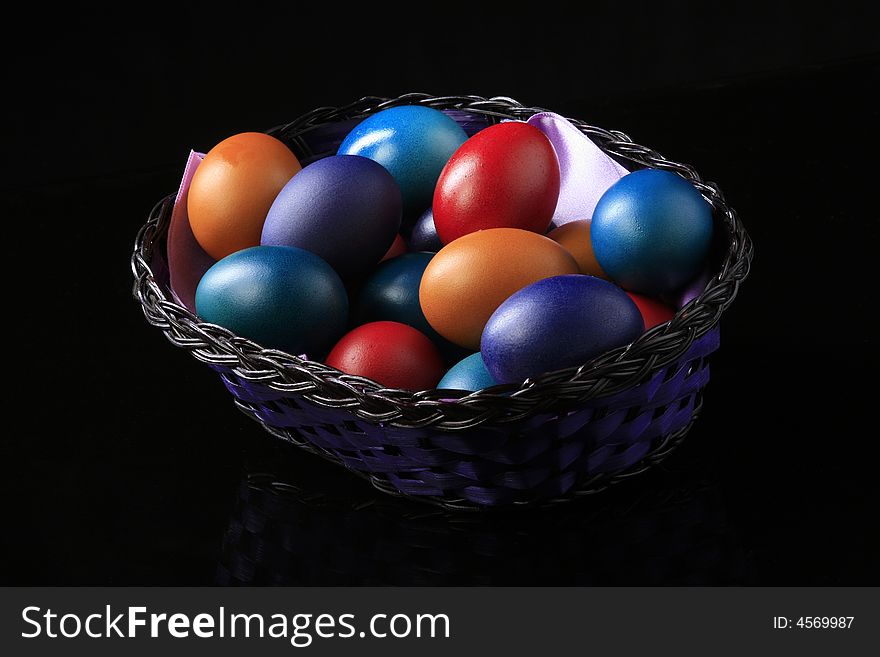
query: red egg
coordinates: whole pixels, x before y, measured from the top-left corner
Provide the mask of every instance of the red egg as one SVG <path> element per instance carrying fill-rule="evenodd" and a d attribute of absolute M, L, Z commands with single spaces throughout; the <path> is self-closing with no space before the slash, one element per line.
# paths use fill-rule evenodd
<path fill-rule="evenodd" d="M 386 253 L 382 258 L 380 262 L 382 262 L 406 253 L 407 249 L 406 243 L 399 233 L 395 236 L 394 240 Z"/>
<path fill-rule="evenodd" d="M 366 323 L 354 329 L 341 338 L 324 361 L 329 365 L 346 373 L 372 379 L 389 388 L 417 391 L 434 388 L 446 371 L 441 356 L 433 342 L 417 329 L 401 323 L 388 321 Z"/>
<path fill-rule="evenodd" d="M 560 173 L 558 160 L 552 144 L 539 129 L 523 122 L 510 122 L 495 125 L 477 133 L 463 144 L 446 164 L 436 185 L 432 206 L 437 233 L 445 245 L 462 236 L 479 230 L 502 227 L 523 229 L 542 234 L 547 230 L 558 200 L 560 187 Z"/>
<path fill-rule="evenodd" d="M 638 308 L 643 318 L 646 331 L 656 326 L 664 323 L 670 320 L 674 317 L 676 311 L 672 308 L 657 300 L 638 294 L 630 292 L 625 293 L 631 298 Z"/>

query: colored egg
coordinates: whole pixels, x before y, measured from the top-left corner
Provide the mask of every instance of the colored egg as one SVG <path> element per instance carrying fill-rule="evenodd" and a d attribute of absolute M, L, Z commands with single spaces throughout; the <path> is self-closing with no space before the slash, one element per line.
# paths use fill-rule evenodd
<path fill-rule="evenodd" d="M 420 282 L 425 269 L 434 254 L 424 252 L 405 254 L 381 263 L 364 281 L 352 295 L 355 300 L 350 314 L 351 324 L 355 325 L 382 320 L 394 321 L 410 325 L 422 332 L 435 343 L 445 363 L 455 363 L 470 352 L 463 349 L 440 336 L 428 323 L 421 309 L 419 298 Z"/>
<path fill-rule="evenodd" d="M 327 364 L 345 373 L 369 378 L 389 388 L 419 391 L 433 388 L 443 375 L 445 368 L 435 345 L 422 333 L 409 325 L 388 321 L 378 321 L 357 327 L 343 336 L 330 352 L 326 359 Z"/>
<path fill-rule="evenodd" d="M 444 389 L 476 391 L 499 384 L 486 368 L 479 351 L 466 357 L 449 369 L 437 385 L 437 388 Z"/>
<path fill-rule="evenodd" d="M 590 236 L 591 220 L 576 220 L 562 225 L 549 233 L 548 237 L 563 246 L 574 258 L 578 264 L 580 273 L 608 279 L 595 257 Z"/>
<path fill-rule="evenodd" d="M 348 301 L 342 281 L 333 269 L 317 255 L 298 248 L 278 246 L 257 246 L 236 252 L 215 263 L 203 276 L 197 288 L 195 301 L 197 313 L 206 321 L 222 326 L 265 347 L 281 349 L 295 355 L 308 354 L 313 356 L 323 354 L 345 330 L 348 310 Z"/>
<path fill-rule="evenodd" d="M 428 208 L 416 221 L 412 228 L 409 241 L 409 248 L 413 251 L 423 251 L 436 253 L 443 247 L 443 243 L 437 234 L 434 222 L 432 209 Z"/>
<path fill-rule="evenodd" d="M 382 263 L 367 277 L 358 291 L 356 299 L 352 307 L 351 318 L 356 325 L 375 321 L 386 320 L 408 324 L 430 337 L 436 335 L 425 318 L 419 302 L 419 288 L 424 271 L 432 259 L 433 253 L 406 253 Z"/>
<path fill-rule="evenodd" d="M 503 227 L 527 230 L 543 234 L 551 221 L 560 191 L 560 173 L 557 157 L 550 141 L 539 129 L 521 121 L 494 125 L 476 134 L 456 151 L 444 168 L 437 183 L 432 203 L 435 227 L 441 240 L 447 244 L 464 235 L 480 230 Z"/>
<path fill-rule="evenodd" d="M 627 292 L 627 294 L 637 306 L 642 316 L 646 331 L 670 320 L 675 316 L 676 310 L 662 302 L 636 293 Z"/>
<path fill-rule="evenodd" d="M 293 246 L 308 250 L 322 257 L 344 278 L 361 275 L 377 264 L 391 246 L 400 227 L 401 213 L 400 192 L 393 178 L 382 166 L 367 158 L 349 155 L 327 157 L 309 164 L 283 188 L 269 209 L 262 232 L 261 244 Z"/>
<path fill-rule="evenodd" d="M 577 274 L 557 276 L 541 280 L 518 291 L 500 305 L 486 325 L 481 342 L 481 354 L 488 370 L 497 381 L 505 383 L 517 383 L 545 372 L 581 365 L 609 350 L 628 344 L 643 332 L 643 321 L 638 309 L 625 292 L 612 283 L 595 277 Z"/>
<path fill-rule="evenodd" d="M 474 350 L 479 349 L 480 337 L 487 320 L 504 300 L 518 290 L 538 280 L 552 276 L 577 273 L 578 267 L 574 259 L 563 247 L 546 237 L 530 231 L 510 228 L 495 228 L 468 234 L 447 245 L 433 257 L 423 275 L 419 293 L 422 310 L 430 325 L 442 336 L 458 345 Z"/>
<path fill-rule="evenodd" d="M 699 272 L 709 250 L 713 229 L 712 209 L 694 186 L 682 177 L 667 171 L 647 169 L 627 174 L 606 191 L 598 202 L 592 219 L 591 238 L 596 259 L 608 276 L 627 290 L 653 295 L 672 291 L 684 285 Z"/>
<path fill-rule="evenodd" d="M 700 273 L 681 288 L 669 293 L 661 295 L 661 299 L 673 308 L 680 309 L 699 296 L 703 293 L 711 280 L 713 276 L 711 269 L 706 266 Z"/>
<path fill-rule="evenodd" d="M 398 183 L 403 197 L 404 216 L 414 219 L 430 204 L 437 180 L 443 167 L 458 147 L 466 141 L 467 136 L 463 129 L 451 118 L 438 110 L 422 106 L 401 106 L 384 110 L 368 117 L 356 126 L 346 137 L 339 148 L 338 153 L 364 156 L 376 161 L 387 169 Z"/>
<path fill-rule="evenodd" d="M 217 260 L 239 250 L 260 244 L 260 237 L 266 214 L 281 189 L 301 168 L 296 156 L 280 141 L 266 134 L 249 132 L 231 136 L 218 144 L 207 153 L 194 174 L 187 196 L 189 219 L 193 234 L 204 251 Z"/>
<path fill-rule="evenodd" d="M 394 238 L 394 240 L 388 250 L 379 262 L 382 262 L 404 254 L 407 250 L 407 246 L 402 236 L 398 233 Z"/>

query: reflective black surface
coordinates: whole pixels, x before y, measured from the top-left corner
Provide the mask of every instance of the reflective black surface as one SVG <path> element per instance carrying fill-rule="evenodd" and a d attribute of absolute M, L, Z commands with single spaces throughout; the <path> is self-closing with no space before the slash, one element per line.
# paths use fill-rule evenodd
<path fill-rule="evenodd" d="M 176 188 L 183 162 L 167 168 L 46 185 L 35 181 L 6 191 L 5 315 L 9 330 L 4 373 L 14 392 L 7 399 L 7 424 L 2 442 L 4 518 L 0 582 L 7 584 L 197 584 L 202 583 L 393 584 L 878 584 L 875 408 L 878 333 L 871 317 L 876 298 L 877 208 L 874 154 L 866 143 L 880 117 L 871 97 L 878 87 L 876 58 L 710 85 L 579 102 L 553 108 L 625 132 L 717 180 L 753 235 L 757 250 L 754 272 L 722 324 L 722 348 L 714 359 L 702 418 L 682 447 L 660 469 L 592 498 L 554 510 L 449 517 L 411 503 L 385 498 L 343 471 L 277 443 L 235 410 L 219 379 L 148 327 L 130 295 L 129 245 L 154 201 Z"/>

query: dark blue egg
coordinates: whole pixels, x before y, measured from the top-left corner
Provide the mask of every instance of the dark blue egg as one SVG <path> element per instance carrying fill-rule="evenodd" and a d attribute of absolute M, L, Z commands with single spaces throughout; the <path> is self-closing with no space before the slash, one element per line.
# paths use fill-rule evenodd
<path fill-rule="evenodd" d="M 445 246 L 437 234 L 435 226 L 432 209 L 428 208 L 416 221 L 412 229 L 408 243 L 409 247 L 411 251 L 423 251 L 436 253 Z"/>
<path fill-rule="evenodd" d="M 384 166 L 398 182 L 403 198 L 404 215 L 413 219 L 431 203 L 436 183 L 441 171 L 451 156 L 467 139 L 467 134 L 452 118 L 437 110 L 422 106 L 401 106 L 384 110 L 366 118 L 348 134 L 339 149 L 338 153 L 364 156 L 374 160 Z"/>
<path fill-rule="evenodd" d="M 401 217 L 401 195 L 396 182 L 382 166 L 367 158 L 349 155 L 328 157 L 314 162 L 295 175 L 279 193 L 269 211 L 263 226 L 261 244 L 291 246 L 308 250 L 322 257 L 344 278 L 355 277 L 364 273 L 380 261 L 391 245 L 400 227 Z"/>
<path fill-rule="evenodd" d="M 501 304 L 487 322 L 481 338 L 481 354 L 488 370 L 497 381 L 504 383 L 517 383 L 542 373 L 582 364 L 607 351 L 629 343 L 643 333 L 644 325 L 640 311 L 623 290 L 609 282 L 592 276 L 574 274 L 550 277 L 534 283 L 516 292 Z"/>
<path fill-rule="evenodd" d="M 448 370 L 436 387 L 442 389 L 476 391 L 499 384 L 487 369 L 480 353 L 477 352 L 461 360 Z"/>
<path fill-rule="evenodd" d="M 422 275 L 434 254 L 426 252 L 415 252 L 395 257 L 381 263 L 359 288 L 352 306 L 351 325 L 360 325 L 377 321 L 394 321 L 412 326 L 430 338 L 438 348 L 445 362 L 456 362 L 469 352 L 440 336 L 428 323 L 422 311 L 419 299 L 419 292 Z"/>
<path fill-rule="evenodd" d="M 348 311 L 348 302 L 345 289 L 339 275 L 320 257 L 303 249 L 281 246 L 258 246 L 235 252 L 215 263 L 203 276 L 196 290 L 195 303 L 197 313 L 204 320 L 224 327 L 265 347 L 281 349 L 295 355 L 308 354 L 312 356 L 323 354 L 345 331 Z"/>
<path fill-rule="evenodd" d="M 383 262 L 369 275 L 360 288 L 352 308 L 352 323 L 358 325 L 376 321 L 393 321 L 410 325 L 432 338 L 438 337 L 425 318 L 419 302 L 419 289 L 422 276 L 433 254 L 420 252 L 403 254 Z"/>
<path fill-rule="evenodd" d="M 627 174 L 606 191 L 596 205 L 591 224 L 591 239 L 595 256 L 604 271 L 616 282 L 628 290 L 653 296 L 678 289 L 698 274 L 709 250 L 713 231 L 712 209 L 694 186 L 682 177 L 667 171 L 647 169 Z"/>

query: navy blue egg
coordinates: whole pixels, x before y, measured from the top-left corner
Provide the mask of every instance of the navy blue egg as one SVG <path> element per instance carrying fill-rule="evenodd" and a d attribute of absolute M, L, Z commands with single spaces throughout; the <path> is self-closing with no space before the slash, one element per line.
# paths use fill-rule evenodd
<path fill-rule="evenodd" d="M 345 332 L 348 310 L 348 301 L 343 283 L 335 271 L 319 256 L 299 248 L 280 246 L 258 246 L 235 252 L 215 263 L 203 276 L 197 288 L 195 298 L 196 311 L 203 320 L 225 327 L 236 334 L 254 341 L 265 347 L 281 349 L 295 355 L 307 354 L 313 356 L 322 354 Z"/>
<path fill-rule="evenodd" d="M 631 342 L 644 332 L 644 324 L 638 308 L 622 289 L 607 281 L 588 275 L 570 274 L 543 279 L 516 292 L 501 304 L 488 321 L 481 336 L 481 352 L 488 370 L 497 381 L 505 383 L 517 383 L 542 373 L 580 365 L 607 351 Z"/>
<path fill-rule="evenodd" d="M 263 226 L 261 244 L 292 246 L 308 250 L 322 257 L 344 278 L 356 277 L 366 272 L 381 260 L 391 245 L 400 227 L 401 217 L 401 195 L 396 182 L 384 168 L 372 160 L 357 155 L 330 156 L 314 162 L 292 177 L 273 202 Z"/>
<path fill-rule="evenodd" d="M 476 391 L 499 384 L 487 369 L 480 353 L 477 352 L 461 360 L 448 370 L 436 387 L 442 389 Z"/>
<path fill-rule="evenodd" d="M 647 169 L 627 174 L 608 189 L 597 203 L 591 222 L 591 239 L 596 259 L 609 277 L 627 290 L 652 295 L 670 292 L 682 286 L 698 274 L 709 250 L 713 231 L 712 209 L 692 184 L 680 176 L 666 171 Z"/>
<path fill-rule="evenodd" d="M 423 251 L 436 253 L 445 246 L 438 236 L 435 226 L 432 209 L 428 208 L 416 221 L 412 229 L 408 243 L 410 250 L 415 251 Z"/>
<path fill-rule="evenodd" d="M 422 275 L 434 254 L 420 252 L 403 254 L 383 262 L 369 275 L 360 288 L 352 308 L 352 323 L 357 325 L 377 321 L 394 321 L 412 326 L 431 338 L 439 337 L 426 320 L 420 306 L 419 291 Z"/>
<path fill-rule="evenodd" d="M 452 118 L 437 110 L 422 106 L 401 106 L 384 110 L 366 118 L 347 135 L 340 147 L 338 153 L 364 156 L 372 159 L 384 166 L 398 182 L 403 198 L 404 215 L 413 219 L 431 203 L 436 183 L 441 171 L 451 156 L 467 139 L 467 134 Z"/>
<path fill-rule="evenodd" d="M 456 362 L 470 352 L 450 342 L 438 334 L 427 321 L 422 311 L 419 299 L 419 292 L 422 275 L 434 254 L 427 252 L 417 252 L 404 254 L 382 262 L 358 289 L 351 311 L 351 325 L 355 326 L 377 321 L 393 321 L 409 325 L 419 330 L 434 342 L 446 363 Z"/>

